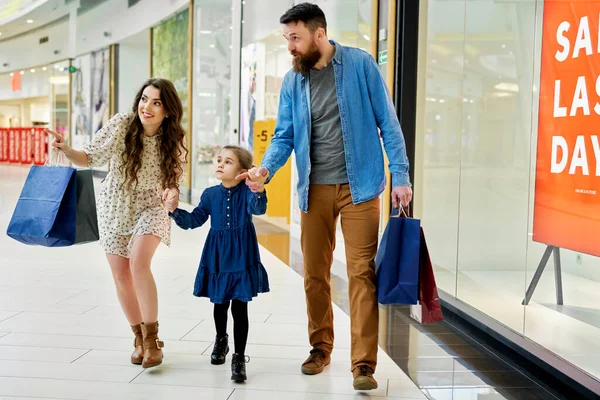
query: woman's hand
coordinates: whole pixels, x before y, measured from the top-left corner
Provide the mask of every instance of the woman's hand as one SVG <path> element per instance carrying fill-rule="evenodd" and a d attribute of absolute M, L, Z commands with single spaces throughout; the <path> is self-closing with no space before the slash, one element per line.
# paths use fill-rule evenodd
<path fill-rule="evenodd" d="M 178 208 L 179 202 L 179 193 L 178 189 L 173 188 L 169 188 L 164 190 L 162 196 L 162 200 L 164 203 L 166 207 L 169 212 L 173 212 Z"/>
<path fill-rule="evenodd" d="M 49 129 L 44 129 L 44 131 L 48 134 L 52 135 L 54 137 L 54 141 L 52 143 L 53 148 L 57 151 L 61 151 L 69 158 L 72 149 L 66 142 L 64 136 L 60 134 Z"/>

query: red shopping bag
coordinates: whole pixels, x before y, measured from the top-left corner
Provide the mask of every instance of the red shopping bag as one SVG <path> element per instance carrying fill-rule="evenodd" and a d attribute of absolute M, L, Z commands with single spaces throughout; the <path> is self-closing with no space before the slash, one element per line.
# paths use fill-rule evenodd
<path fill-rule="evenodd" d="M 420 236 L 420 248 L 419 271 L 419 304 L 411 306 L 410 314 L 413 318 L 422 323 L 426 323 L 435 322 L 443 320 L 443 316 L 432 265 L 426 243 L 423 229 L 421 227 Z"/>

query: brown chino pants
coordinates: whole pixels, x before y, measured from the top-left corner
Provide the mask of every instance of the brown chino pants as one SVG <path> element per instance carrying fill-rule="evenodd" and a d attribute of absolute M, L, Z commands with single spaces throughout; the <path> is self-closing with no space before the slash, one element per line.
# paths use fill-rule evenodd
<path fill-rule="evenodd" d="M 375 370 L 378 350 L 378 306 L 376 294 L 376 279 L 374 259 L 377 251 L 380 210 L 380 202 L 378 198 L 359 204 L 353 205 L 349 185 L 310 185 L 309 192 L 308 213 L 301 213 L 301 243 L 304 261 L 304 280 L 307 305 L 309 340 L 313 348 L 319 348 L 328 354 L 332 353 L 334 338 L 333 311 L 330 284 L 330 273 L 333 257 L 337 220 L 340 215 L 346 252 L 351 324 L 351 371 L 361 365 L 367 365 Z"/>

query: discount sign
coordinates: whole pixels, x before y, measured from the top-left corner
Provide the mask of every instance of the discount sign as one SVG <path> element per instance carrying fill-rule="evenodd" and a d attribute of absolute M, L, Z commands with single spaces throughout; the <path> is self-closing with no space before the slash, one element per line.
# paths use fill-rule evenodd
<path fill-rule="evenodd" d="M 544 4 L 539 115 L 534 211 L 533 240 L 551 245 L 600 256 L 600 24 L 600 2 L 593 0 L 546 0 Z"/>

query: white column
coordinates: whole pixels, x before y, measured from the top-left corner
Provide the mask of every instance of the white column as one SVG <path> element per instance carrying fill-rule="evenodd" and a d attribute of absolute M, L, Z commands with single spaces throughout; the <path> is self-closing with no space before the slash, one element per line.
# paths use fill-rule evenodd
<path fill-rule="evenodd" d="M 232 29 L 231 44 L 232 48 L 231 55 L 231 103 L 230 112 L 231 130 L 228 142 L 235 143 L 239 142 L 240 122 L 240 89 L 241 59 L 242 9 L 242 2 L 238 0 L 232 0 Z M 233 133 L 234 129 L 237 134 Z"/>
<path fill-rule="evenodd" d="M 69 18 L 68 46 L 68 55 L 67 53 L 68 58 L 73 59 L 75 58 L 77 54 L 76 52 L 77 30 L 77 9 L 80 2 L 76 2 L 76 4 L 74 4 L 70 7 Z"/>

